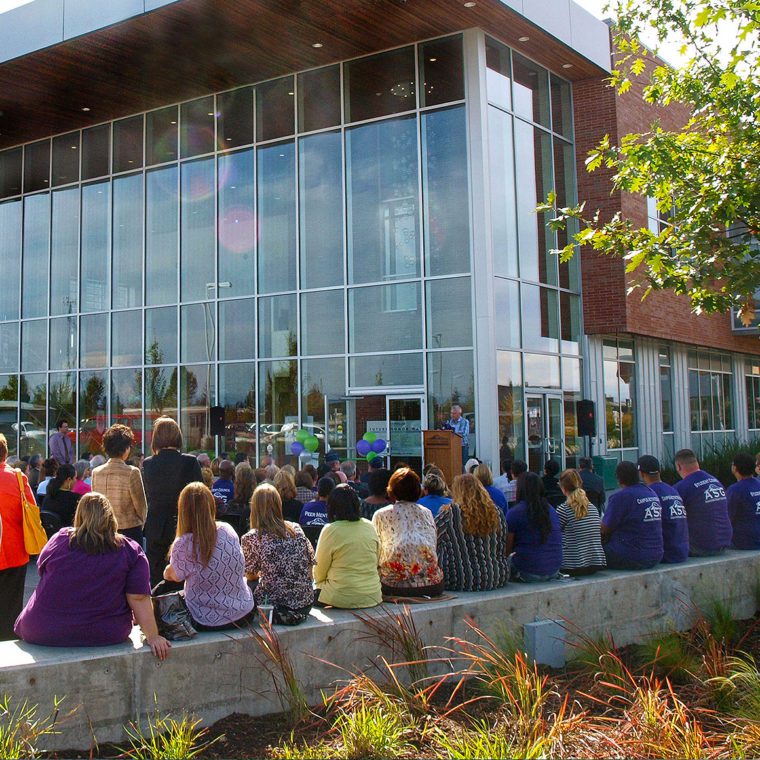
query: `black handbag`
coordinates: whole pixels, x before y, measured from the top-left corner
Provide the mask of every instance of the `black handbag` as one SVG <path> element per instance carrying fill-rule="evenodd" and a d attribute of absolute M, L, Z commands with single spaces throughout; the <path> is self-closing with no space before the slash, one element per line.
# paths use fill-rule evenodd
<path fill-rule="evenodd" d="M 180 591 L 152 597 L 153 608 L 159 634 L 169 640 L 189 640 L 198 634 L 194 627 L 191 615 L 185 601 L 184 596 Z"/>

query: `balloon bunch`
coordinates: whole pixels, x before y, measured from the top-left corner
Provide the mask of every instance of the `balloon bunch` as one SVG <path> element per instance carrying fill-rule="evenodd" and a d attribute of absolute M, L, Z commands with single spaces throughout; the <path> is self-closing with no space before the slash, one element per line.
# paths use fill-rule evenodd
<path fill-rule="evenodd" d="M 316 452 L 319 446 L 319 439 L 307 430 L 303 429 L 299 429 L 295 435 L 296 440 L 291 445 L 291 453 L 299 457 L 304 451 Z"/>
<path fill-rule="evenodd" d="M 385 451 L 387 444 L 385 440 L 377 436 L 376 433 L 370 431 L 365 433 L 361 440 L 357 441 L 355 448 L 358 456 L 363 457 L 369 462 Z"/>

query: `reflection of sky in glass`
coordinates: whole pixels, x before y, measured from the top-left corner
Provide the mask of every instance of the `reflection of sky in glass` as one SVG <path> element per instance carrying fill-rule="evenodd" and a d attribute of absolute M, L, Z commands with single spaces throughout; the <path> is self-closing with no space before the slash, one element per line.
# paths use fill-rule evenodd
<path fill-rule="evenodd" d="M 0 0 L 0 14 L 5 13 L 14 9 L 34 2 L 34 0 Z"/>

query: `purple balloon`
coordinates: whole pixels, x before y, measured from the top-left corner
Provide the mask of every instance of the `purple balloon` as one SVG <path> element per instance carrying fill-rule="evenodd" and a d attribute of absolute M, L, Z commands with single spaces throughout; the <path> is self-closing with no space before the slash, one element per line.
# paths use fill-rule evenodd
<path fill-rule="evenodd" d="M 371 450 L 380 455 L 385 449 L 387 444 L 385 440 L 378 438 L 371 445 Z"/>
<path fill-rule="evenodd" d="M 371 451 L 371 447 L 370 443 L 362 439 L 357 442 L 356 447 L 356 451 L 358 455 L 363 457 L 367 455 Z"/>
<path fill-rule="evenodd" d="M 291 451 L 293 455 L 299 456 L 305 449 L 304 445 L 298 441 L 294 441 L 291 445 Z"/>

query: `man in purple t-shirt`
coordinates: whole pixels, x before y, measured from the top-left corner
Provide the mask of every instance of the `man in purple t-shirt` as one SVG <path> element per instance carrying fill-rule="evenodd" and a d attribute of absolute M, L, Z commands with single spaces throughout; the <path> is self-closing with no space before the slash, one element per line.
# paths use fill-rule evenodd
<path fill-rule="evenodd" d="M 662 506 L 658 497 L 650 488 L 640 483 L 637 465 L 629 461 L 622 461 L 616 467 L 616 477 L 621 489 L 609 497 L 607 508 L 602 519 L 601 532 L 608 568 L 635 570 L 652 568 L 661 561 L 663 554 L 663 539 L 661 521 Z"/>
<path fill-rule="evenodd" d="M 688 558 L 689 550 L 689 537 L 686 511 L 680 496 L 673 487 L 661 481 L 659 461 L 654 456 L 644 455 L 639 458 L 637 465 L 644 484 L 656 493 L 660 500 L 662 507 L 662 526 L 664 549 L 662 563 L 672 564 L 684 562 Z"/>
<path fill-rule="evenodd" d="M 710 556 L 718 554 L 731 545 L 732 529 L 728 514 L 726 495 L 723 485 L 713 476 L 700 469 L 699 463 L 693 451 L 689 449 L 681 449 L 675 455 L 676 470 L 682 479 L 675 486 L 686 508 L 690 547 L 690 556 Z"/>
<path fill-rule="evenodd" d="M 726 494 L 729 517 L 731 521 L 733 530 L 733 548 L 747 550 L 760 549 L 760 480 L 755 476 L 755 461 L 751 454 L 740 452 L 734 458 L 732 464 L 732 471 L 737 482 L 728 487 Z"/>

